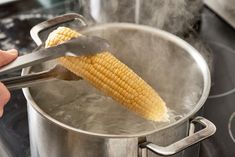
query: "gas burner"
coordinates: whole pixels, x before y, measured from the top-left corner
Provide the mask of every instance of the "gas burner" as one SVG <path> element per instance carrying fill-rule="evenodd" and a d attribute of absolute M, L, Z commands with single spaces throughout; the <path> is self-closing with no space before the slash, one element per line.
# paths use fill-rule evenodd
<path fill-rule="evenodd" d="M 228 128 L 229 134 L 233 142 L 235 143 L 235 112 L 233 112 L 230 117 L 229 120 L 228 124 Z"/>
<path fill-rule="evenodd" d="M 215 65 L 214 69 L 215 69 L 212 79 L 212 86 L 209 98 L 218 98 L 230 95 L 234 93 L 235 93 L 235 73 L 234 69 L 230 68 L 235 66 L 234 59 L 235 61 L 235 50 L 234 50 L 223 44 L 216 42 L 211 42 L 207 44 L 209 44 L 213 52 L 216 52 L 216 56 L 215 54 L 214 58 Z M 216 82 L 223 82 L 223 84 L 216 84 Z"/>

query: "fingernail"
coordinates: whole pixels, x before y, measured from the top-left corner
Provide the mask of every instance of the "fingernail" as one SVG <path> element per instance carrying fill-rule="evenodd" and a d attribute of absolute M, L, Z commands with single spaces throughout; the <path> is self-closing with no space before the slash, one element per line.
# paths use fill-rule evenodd
<path fill-rule="evenodd" d="M 16 49 L 12 49 L 5 52 L 10 53 L 15 55 L 18 55 L 18 51 Z"/>
<path fill-rule="evenodd" d="M 3 115 L 3 109 L 0 109 L 0 117 L 4 116 Z"/>

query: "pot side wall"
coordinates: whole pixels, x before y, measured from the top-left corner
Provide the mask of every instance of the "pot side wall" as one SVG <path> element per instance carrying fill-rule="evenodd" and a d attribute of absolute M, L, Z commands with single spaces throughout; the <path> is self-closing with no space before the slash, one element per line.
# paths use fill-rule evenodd
<path fill-rule="evenodd" d="M 36 157 L 87 157 L 138 157 L 138 138 L 107 138 L 95 136 L 87 135 L 85 134 L 67 130 L 51 122 L 38 113 L 32 106 L 33 105 L 28 104 L 28 108 L 29 128 L 30 136 L 31 156 Z M 187 121 L 180 125 L 163 130 L 150 135 L 146 137 L 147 141 L 152 142 L 158 145 L 162 146 L 166 146 L 183 138 L 188 134 L 188 126 L 189 122 Z M 159 157 L 149 151 L 147 151 L 148 157 Z M 183 157 L 183 152 L 182 152 L 171 157 Z"/>

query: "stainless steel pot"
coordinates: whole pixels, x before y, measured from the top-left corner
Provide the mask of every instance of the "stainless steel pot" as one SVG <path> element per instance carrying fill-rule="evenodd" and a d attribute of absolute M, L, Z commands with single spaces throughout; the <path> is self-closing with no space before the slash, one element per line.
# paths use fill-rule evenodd
<path fill-rule="evenodd" d="M 85 34 L 90 35 L 96 35 L 106 39 L 113 45 L 113 52 L 115 56 L 125 63 L 135 71 L 154 88 L 156 88 L 167 104 L 167 107 L 180 115 L 169 122 L 163 123 L 157 123 L 157 127 L 148 127 L 149 121 L 140 120 L 143 125 L 139 126 L 140 130 L 136 130 L 132 132 L 121 134 L 116 133 L 115 130 L 108 132 L 97 131 L 97 132 L 86 130 L 63 122 L 50 115 L 50 113 L 47 109 L 50 105 L 39 100 L 35 93 L 47 92 L 47 90 L 41 91 L 47 85 L 43 84 L 38 87 L 22 89 L 28 102 L 28 113 L 30 134 L 31 154 L 34 157 L 127 157 L 155 157 L 157 154 L 166 156 L 176 154 L 175 156 L 182 156 L 182 153 L 177 153 L 196 143 L 214 134 L 216 129 L 214 125 L 208 120 L 202 117 L 193 118 L 205 101 L 208 95 L 210 87 L 210 75 L 207 64 L 199 53 L 191 46 L 179 38 L 166 32 L 156 29 L 150 27 L 124 23 L 112 23 L 95 26 L 86 27 L 79 31 Z M 38 45 L 43 44 L 38 35 L 43 30 L 76 18 L 83 24 L 85 23 L 84 19 L 80 16 L 75 14 L 70 14 L 48 21 L 44 22 L 34 27 L 30 33 Z M 50 87 L 56 88 L 63 85 L 63 92 L 77 84 L 72 82 L 72 86 L 66 87 L 63 82 L 55 83 L 51 82 Z M 24 75 L 36 70 L 42 70 L 42 66 L 36 66 L 30 68 L 24 69 L 22 74 Z M 138 124 L 135 123 L 128 123 L 130 117 L 126 116 L 122 122 L 127 128 Z M 51 93 L 45 93 L 41 100 L 56 99 Z M 203 126 L 201 130 L 194 132 L 195 124 Z M 65 98 L 66 100 L 66 92 L 64 92 Z M 100 107 L 104 108 L 106 105 Z"/>

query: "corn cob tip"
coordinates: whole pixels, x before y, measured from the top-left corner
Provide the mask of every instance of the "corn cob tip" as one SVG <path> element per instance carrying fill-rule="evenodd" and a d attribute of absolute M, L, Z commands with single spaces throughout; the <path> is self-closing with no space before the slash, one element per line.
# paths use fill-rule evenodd
<path fill-rule="evenodd" d="M 58 28 L 51 32 L 48 37 L 45 43 L 45 47 L 47 48 L 48 47 L 55 46 L 64 42 L 73 38 L 79 37 L 82 34 L 78 33 L 78 32 L 66 27 L 58 27 Z"/>

